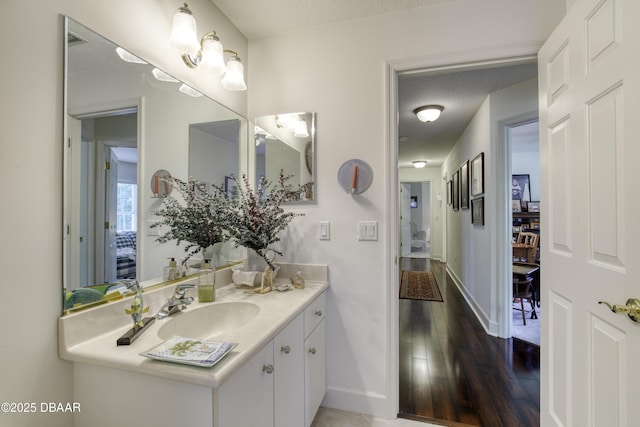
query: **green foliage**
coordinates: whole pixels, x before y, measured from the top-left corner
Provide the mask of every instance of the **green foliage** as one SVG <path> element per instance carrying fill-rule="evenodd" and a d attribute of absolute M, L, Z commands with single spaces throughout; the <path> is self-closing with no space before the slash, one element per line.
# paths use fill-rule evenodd
<path fill-rule="evenodd" d="M 164 199 L 162 208 L 157 212 L 161 219 L 157 225 L 163 225 L 167 227 L 168 231 L 155 240 L 161 243 L 165 243 L 175 239 L 178 244 L 186 242 L 185 250 L 190 257 L 216 243 L 228 240 L 228 234 L 225 223 L 230 202 L 223 191 L 215 185 L 209 193 L 203 184 L 191 179 L 186 182 L 173 177 L 174 187 L 180 197 L 169 196 Z"/>
<path fill-rule="evenodd" d="M 272 246 L 280 240 L 279 235 L 288 225 L 294 217 L 304 215 L 299 213 L 287 212 L 281 207 L 282 203 L 292 200 L 299 200 L 301 195 L 305 193 L 310 184 L 294 187 L 286 182 L 292 177 L 286 176 L 281 169 L 278 182 L 272 183 L 263 177 L 260 181 L 257 188 L 254 192 L 245 174 L 243 174 L 241 181 L 232 176 L 236 186 L 236 191 L 232 198 L 226 226 L 230 235 L 237 244 L 253 250 L 268 263 L 271 269 L 276 269 L 267 254 L 270 249 L 279 255 L 283 254 Z"/>
<path fill-rule="evenodd" d="M 228 196 L 222 186 L 213 186 L 209 193 L 204 185 L 192 180 L 185 182 L 173 177 L 174 187 L 181 198 L 169 196 L 163 200 L 163 207 L 157 212 L 161 219 L 158 225 L 164 225 L 170 229 L 156 240 L 161 243 L 177 240 L 177 245 L 186 241 L 185 251 L 189 251 L 189 257 L 218 242 L 233 240 L 236 245 L 252 249 L 274 270 L 273 262 L 266 256 L 270 250 L 280 255 L 283 254 L 272 246 L 280 240 L 279 235 L 286 228 L 293 218 L 304 214 L 285 211 L 281 206 L 286 201 L 299 200 L 312 184 L 301 185 L 296 188 L 286 182 L 292 177 L 286 176 L 280 171 L 279 180 L 274 184 L 262 177 L 257 188 L 254 192 L 244 173 L 241 180 L 232 175 L 236 187 L 234 194 Z"/>

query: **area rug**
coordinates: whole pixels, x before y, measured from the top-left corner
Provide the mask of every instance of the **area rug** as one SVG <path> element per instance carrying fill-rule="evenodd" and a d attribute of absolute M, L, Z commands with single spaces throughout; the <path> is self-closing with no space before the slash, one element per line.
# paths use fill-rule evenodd
<path fill-rule="evenodd" d="M 400 293 L 400 299 L 406 299 L 443 302 L 443 298 L 434 275 L 432 272 L 414 271 L 403 271 L 401 276 Z"/>

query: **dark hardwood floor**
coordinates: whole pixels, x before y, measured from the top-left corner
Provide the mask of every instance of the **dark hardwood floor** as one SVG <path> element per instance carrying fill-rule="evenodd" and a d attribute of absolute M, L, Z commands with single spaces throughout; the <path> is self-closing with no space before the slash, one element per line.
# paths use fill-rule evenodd
<path fill-rule="evenodd" d="M 487 335 L 453 282 L 446 276 L 444 264 L 426 259 L 402 258 L 401 268 L 405 270 L 434 271 L 445 302 L 418 301 L 401 299 L 399 304 L 400 322 L 400 403 L 400 417 L 449 426 L 461 426 L 516 427 L 539 426 L 540 418 L 540 368 L 538 347 L 516 339 L 501 339 Z"/>

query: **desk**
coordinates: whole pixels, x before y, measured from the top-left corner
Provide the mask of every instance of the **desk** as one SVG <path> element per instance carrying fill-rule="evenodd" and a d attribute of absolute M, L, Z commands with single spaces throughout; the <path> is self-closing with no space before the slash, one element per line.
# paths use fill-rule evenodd
<path fill-rule="evenodd" d="M 526 263 L 514 263 L 512 267 L 512 271 L 514 280 L 523 280 L 532 279 L 533 293 L 532 298 L 535 306 L 540 306 L 539 295 L 540 286 L 539 285 L 539 276 L 537 273 L 540 268 L 538 264 Z M 538 318 L 534 307 L 532 311 L 531 318 Z"/>

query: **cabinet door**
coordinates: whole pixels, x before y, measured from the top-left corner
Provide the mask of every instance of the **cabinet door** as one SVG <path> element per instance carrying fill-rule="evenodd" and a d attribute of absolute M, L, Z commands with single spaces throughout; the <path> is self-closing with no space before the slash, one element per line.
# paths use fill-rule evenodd
<path fill-rule="evenodd" d="M 214 410 L 214 416 L 217 420 L 216 427 L 274 427 L 273 392 L 273 380 L 275 372 L 273 365 L 273 341 L 270 341 L 261 351 L 255 355 L 217 390 L 217 404 Z"/>
<path fill-rule="evenodd" d="M 274 399 L 275 427 L 299 427 L 303 425 L 305 417 L 304 406 L 304 347 L 303 324 L 303 317 L 301 313 L 274 338 Z"/>
<path fill-rule="evenodd" d="M 308 338 L 305 343 L 305 426 L 310 426 L 321 403 L 324 397 L 326 389 L 326 367 L 325 320 L 322 320 Z"/>

